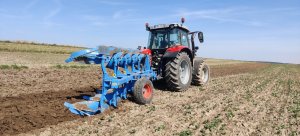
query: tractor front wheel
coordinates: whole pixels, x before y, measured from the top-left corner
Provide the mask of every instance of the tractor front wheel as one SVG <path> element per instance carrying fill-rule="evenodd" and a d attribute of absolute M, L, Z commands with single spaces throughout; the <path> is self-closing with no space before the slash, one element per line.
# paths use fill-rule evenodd
<path fill-rule="evenodd" d="M 139 79 L 135 82 L 134 87 L 133 96 L 136 102 L 140 104 L 149 104 L 152 100 L 153 96 L 153 92 L 154 88 L 152 82 L 148 79 L 144 77 Z"/>
<path fill-rule="evenodd" d="M 195 59 L 194 62 L 193 71 L 193 75 L 192 84 L 195 85 L 200 86 L 204 86 L 209 82 L 210 76 L 210 69 L 206 63 L 205 63 L 203 59 Z"/>
<path fill-rule="evenodd" d="M 182 53 L 178 53 L 176 57 L 165 64 L 165 80 L 169 88 L 173 90 L 174 91 L 184 91 L 188 89 L 191 83 L 192 75 L 192 67 L 191 62 L 189 56 L 186 52 L 180 52 Z"/>

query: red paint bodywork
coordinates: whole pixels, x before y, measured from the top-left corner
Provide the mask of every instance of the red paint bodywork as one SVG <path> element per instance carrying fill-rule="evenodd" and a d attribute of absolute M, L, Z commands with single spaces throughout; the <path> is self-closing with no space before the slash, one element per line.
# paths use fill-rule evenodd
<path fill-rule="evenodd" d="M 188 48 L 188 47 L 180 45 L 176 46 L 173 46 L 167 49 L 166 51 L 169 52 L 179 52 L 184 48 Z"/>
<path fill-rule="evenodd" d="M 150 57 L 150 63 L 152 66 L 152 54 L 150 49 L 144 49 L 141 51 L 143 55 L 144 54 L 151 56 Z"/>
<path fill-rule="evenodd" d="M 142 52 L 144 54 L 150 55 L 151 57 L 152 54 L 150 49 L 143 49 Z"/>

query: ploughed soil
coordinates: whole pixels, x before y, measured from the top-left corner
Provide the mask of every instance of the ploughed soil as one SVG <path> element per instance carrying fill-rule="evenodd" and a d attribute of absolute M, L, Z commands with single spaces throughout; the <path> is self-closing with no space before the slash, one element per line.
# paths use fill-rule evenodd
<path fill-rule="evenodd" d="M 51 125 L 55 125 L 61 122 L 74 120 L 82 117 L 73 114 L 62 105 L 66 101 L 77 101 L 84 95 L 93 95 L 97 86 L 100 86 L 101 79 L 99 69 L 93 68 L 87 68 L 85 69 L 39 69 L 17 70 L 6 70 L 0 71 L 0 135 L 9 135 L 18 134 L 45 127 Z M 260 69 L 266 68 L 269 64 L 257 63 L 243 63 L 245 64 L 224 65 L 211 67 L 211 78 L 242 73 L 254 72 Z"/>
<path fill-rule="evenodd" d="M 64 69 L 48 68 L 36 68 L 20 70 L 0 70 L 0 97 L 15 96 L 32 93 L 42 93 L 50 91 L 51 92 L 58 92 L 64 90 L 72 90 L 89 86 L 100 86 L 101 80 L 101 72 L 99 67 L 89 67 L 87 68 L 77 68 L 79 69 L 71 68 Z"/>
<path fill-rule="evenodd" d="M 66 101 L 76 101 L 76 99 L 81 99 L 83 95 L 93 95 L 94 91 L 93 87 L 88 87 L 84 88 L 80 88 L 72 90 L 64 90 L 56 92 L 35 93 L 31 94 L 29 93 L 24 95 L 9 97 L 0 98 L 0 135 L 7 134 L 16 134 L 28 131 L 34 129 L 43 127 L 47 125 L 53 125 L 65 121 L 73 120 L 80 117 L 70 113 L 67 108 L 64 107 L 63 103 Z"/>

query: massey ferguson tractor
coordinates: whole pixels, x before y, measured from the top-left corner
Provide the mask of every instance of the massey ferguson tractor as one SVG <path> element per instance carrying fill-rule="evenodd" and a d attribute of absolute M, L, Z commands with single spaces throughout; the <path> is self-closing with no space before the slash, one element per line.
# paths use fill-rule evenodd
<path fill-rule="evenodd" d="M 128 96 L 132 96 L 137 103 L 142 104 L 148 104 L 152 101 L 154 88 L 152 82 L 161 79 L 165 81 L 169 90 L 176 91 L 184 91 L 188 89 L 191 84 L 199 86 L 203 86 L 208 83 L 210 74 L 209 68 L 201 58 L 196 58 L 196 53 L 198 48 L 195 44 L 195 37 L 197 36 L 201 44 L 203 41 L 203 33 L 198 31 L 190 32 L 187 27 L 183 26 L 184 20 L 182 17 L 181 23 L 165 24 L 150 26 L 146 22 L 146 30 L 150 33 L 148 42 L 148 46 L 141 49 L 141 47 L 137 50 L 125 49 L 109 46 L 99 46 L 98 48 L 86 49 L 75 52 L 74 51 L 66 61 L 67 62 L 81 62 L 87 64 L 97 64 L 101 66 L 102 74 L 102 78 L 101 89 L 97 90 L 95 96 L 82 96 L 87 101 L 77 102 L 72 104 L 67 102 L 64 105 L 73 113 L 83 116 L 87 115 L 88 116 L 103 112 L 111 106 L 116 107 L 121 99 L 127 99 Z"/>
<path fill-rule="evenodd" d="M 200 85 L 202 86 L 208 83 L 209 79 L 209 68 L 202 58 L 196 58 L 196 53 L 199 48 L 198 46 L 195 46 L 195 36 L 197 36 L 201 44 L 203 41 L 203 33 L 198 31 L 190 32 L 187 27 L 183 26 L 184 18 L 181 19 L 181 24 L 174 23 L 172 24 L 163 24 L 151 26 L 146 22 L 146 30 L 150 32 L 148 43 L 148 48 L 142 49 L 142 53 L 150 55 L 152 59 L 152 66 L 153 70 L 157 73 L 158 78 L 163 78 L 168 86 L 169 89 L 175 91 L 183 91 L 187 90 L 191 83 L 195 85 Z"/>

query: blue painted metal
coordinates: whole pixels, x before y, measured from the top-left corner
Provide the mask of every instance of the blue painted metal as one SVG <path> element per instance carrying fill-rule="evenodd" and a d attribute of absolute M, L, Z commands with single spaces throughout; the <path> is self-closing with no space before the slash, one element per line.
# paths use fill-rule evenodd
<path fill-rule="evenodd" d="M 118 103 L 121 99 L 127 99 L 127 94 L 132 93 L 135 82 L 142 77 L 145 77 L 151 80 L 156 80 L 156 73 L 152 70 L 150 62 L 150 56 L 142 54 L 138 51 L 126 49 L 122 49 L 114 47 L 100 46 L 97 50 L 97 48 L 81 50 L 73 53 L 70 56 L 66 61 L 68 63 L 73 61 L 76 62 L 80 62 L 88 64 L 100 64 L 102 71 L 102 87 L 100 91 L 96 95 L 92 97 L 86 96 L 82 97 L 87 101 L 78 102 L 73 104 L 66 102 L 64 104 L 72 113 L 84 116 L 84 115 L 88 115 L 88 116 L 103 112 L 111 106 L 117 107 Z M 109 76 L 107 69 L 111 69 L 113 72 L 113 76 Z M 124 69 L 124 73 L 119 70 L 120 68 Z"/>

